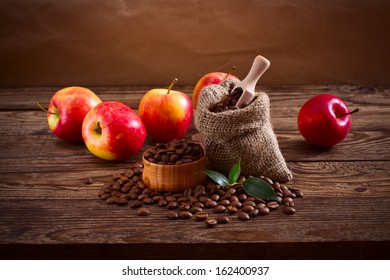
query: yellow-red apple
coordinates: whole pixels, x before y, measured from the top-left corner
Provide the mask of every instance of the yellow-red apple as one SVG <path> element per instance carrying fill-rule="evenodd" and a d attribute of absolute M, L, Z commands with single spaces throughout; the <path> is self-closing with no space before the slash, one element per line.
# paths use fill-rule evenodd
<path fill-rule="evenodd" d="M 90 110 L 98 104 L 102 102 L 100 98 L 93 92 L 87 88 L 76 86 L 62 88 L 52 96 L 48 109 L 44 109 L 39 103 L 35 102 L 40 108 L 47 112 L 48 123 L 50 129 L 55 135 L 64 140 L 75 143 L 83 142 L 81 129 L 84 118 Z"/>
<path fill-rule="evenodd" d="M 174 139 L 182 139 L 191 124 L 193 113 L 193 109 L 191 99 L 185 94 L 181 92 L 172 90 L 172 88 L 177 79 L 175 79 L 167 90 L 159 88 L 148 91 L 142 98 L 139 107 L 139 115 L 145 126 L 148 134 L 157 141 L 162 142 L 168 142 Z"/>
<path fill-rule="evenodd" d="M 229 74 L 231 73 L 217 72 L 213 72 L 206 74 L 200 78 L 195 87 L 193 91 L 192 98 L 192 102 L 195 109 L 196 109 L 197 103 L 202 89 L 207 86 L 210 85 L 215 84 L 219 84 L 223 81 L 228 77 L 239 80 L 236 76 Z"/>
<path fill-rule="evenodd" d="M 84 120 L 82 127 L 82 135 L 85 143 L 89 151 L 93 154 L 103 159 L 115 161 L 125 160 L 138 153 L 143 146 L 146 136 L 146 130 L 141 120 L 133 109 L 122 103 L 115 101 L 107 101 L 99 104 L 88 112 Z"/>

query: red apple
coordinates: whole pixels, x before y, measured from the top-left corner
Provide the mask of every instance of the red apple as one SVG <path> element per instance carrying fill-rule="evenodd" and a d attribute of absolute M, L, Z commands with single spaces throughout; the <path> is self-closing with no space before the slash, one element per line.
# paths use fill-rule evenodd
<path fill-rule="evenodd" d="M 44 109 L 39 103 L 35 102 L 35 104 L 48 113 L 47 117 L 49 126 L 51 130 L 55 135 L 64 140 L 70 142 L 79 143 L 83 141 L 81 129 L 84 118 L 89 111 L 98 104 L 102 102 L 98 96 L 95 93 L 88 89 L 83 87 L 74 86 L 64 88 L 58 91 L 52 96 L 48 109 Z"/>
<path fill-rule="evenodd" d="M 320 146 L 332 146 L 337 144 L 343 140 L 349 132 L 351 125 L 351 113 L 355 113 L 359 109 L 350 112 L 347 106 L 339 97 L 329 94 L 320 94 L 308 100 L 301 108 L 298 115 L 298 127 L 301 134 L 310 144 Z"/>
<path fill-rule="evenodd" d="M 134 110 L 122 103 L 115 101 L 107 101 L 101 103 L 92 109 L 86 116 L 83 122 L 82 129 L 82 135 L 85 143 L 89 151 L 96 156 L 107 160 L 118 161 L 127 159 L 139 152 L 143 145 L 146 137 L 146 131 L 142 122 Z"/>
<path fill-rule="evenodd" d="M 148 91 L 142 98 L 139 107 L 139 115 L 144 124 L 149 135 L 155 140 L 159 142 L 168 142 L 174 139 L 182 139 L 191 124 L 193 113 L 193 109 L 191 99 L 184 93 L 177 91 L 171 90 L 177 79 L 175 79 L 168 89 L 161 89 L 159 88 Z"/>
<path fill-rule="evenodd" d="M 215 84 L 219 84 L 223 81 L 229 76 L 231 78 L 239 80 L 236 76 L 230 74 L 230 71 L 229 73 L 219 72 L 213 72 L 206 74 L 200 78 L 195 87 L 193 91 L 192 97 L 192 101 L 194 108 L 196 108 L 200 93 L 203 88 L 209 85 Z M 232 71 L 236 68 L 234 67 L 233 66 Z"/>

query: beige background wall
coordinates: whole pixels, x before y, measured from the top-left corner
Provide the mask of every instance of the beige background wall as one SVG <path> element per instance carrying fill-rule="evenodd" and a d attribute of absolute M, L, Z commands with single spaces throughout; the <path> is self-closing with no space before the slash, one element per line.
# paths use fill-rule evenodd
<path fill-rule="evenodd" d="M 241 78 L 245 76 L 255 56 L 260 53 L 271 60 L 271 66 L 260 82 L 266 84 L 390 84 L 390 0 L 292 0 L 288 1 L 254 0 L 104 0 L 98 1 L 72 0 L 0 0 L 0 86 L 121 85 L 166 85 L 175 77 L 179 77 L 179 85 L 193 85 L 203 74 L 213 71 L 228 71 L 234 64 L 238 68 L 235 74 Z"/>

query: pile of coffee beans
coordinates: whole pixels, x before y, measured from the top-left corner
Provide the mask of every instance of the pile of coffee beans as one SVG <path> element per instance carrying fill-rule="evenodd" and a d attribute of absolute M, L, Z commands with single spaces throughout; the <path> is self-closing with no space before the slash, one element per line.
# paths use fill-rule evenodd
<path fill-rule="evenodd" d="M 221 101 L 218 102 L 214 104 L 211 104 L 209 108 L 210 111 L 216 113 L 222 112 L 230 110 L 235 110 L 239 109 L 236 105 L 241 96 L 243 92 L 242 88 L 240 87 L 234 89 L 234 90 L 230 89 L 228 94 L 222 97 Z M 249 105 L 250 103 L 246 104 L 243 104 L 242 108 L 243 108 Z"/>
<path fill-rule="evenodd" d="M 161 207 L 167 210 L 167 219 L 195 219 L 200 221 L 204 221 L 207 227 L 212 227 L 218 224 L 225 224 L 230 222 L 230 220 L 235 218 L 242 221 L 246 221 L 256 217 L 266 215 L 275 210 L 282 207 L 285 214 L 291 215 L 296 212 L 293 199 L 303 197 L 302 193 L 299 189 L 288 187 L 286 185 L 273 182 L 268 178 L 264 178 L 267 182 L 271 184 L 277 196 L 281 198 L 282 203 L 280 204 L 274 201 L 267 201 L 247 195 L 240 184 L 225 190 L 218 185 L 208 180 L 194 188 L 188 188 L 181 192 L 162 192 L 151 189 L 146 186 L 142 180 L 143 167 L 141 162 L 132 167 L 125 170 L 124 172 L 113 174 L 113 179 L 111 183 L 101 188 L 98 194 L 100 198 L 108 204 L 127 205 L 136 210 L 138 216 L 147 216 L 151 214 L 153 207 Z M 239 181 L 244 181 L 245 177 L 241 177 Z"/>
<path fill-rule="evenodd" d="M 198 160 L 204 156 L 204 151 L 200 144 L 190 142 L 185 139 L 175 140 L 167 143 L 159 143 L 155 146 L 147 150 L 144 154 L 144 158 L 149 161 L 153 163 L 164 165 L 176 165 L 180 164 L 189 163 Z"/>

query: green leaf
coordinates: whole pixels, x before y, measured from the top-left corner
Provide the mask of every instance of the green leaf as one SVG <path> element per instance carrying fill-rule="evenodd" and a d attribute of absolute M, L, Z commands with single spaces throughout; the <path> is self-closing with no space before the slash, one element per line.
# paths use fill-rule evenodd
<path fill-rule="evenodd" d="M 225 187 L 230 184 L 227 178 L 222 174 L 216 171 L 208 170 L 204 170 L 206 171 L 201 171 L 204 173 L 220 186 Z"/>
<path fill-rule="evenodd" d="M 236 183 L 240 175 L 241 169 L 240 164 L 240 160 L 238 160 L 233 166 L 230 171 L 228 176 L 228 180 L 230 185 Z"/>
<path fill-rule="evenodd" d="M 276 195 L 272 187 L 264 180 L 260 178 L 249 178 L 248 179 L 244 181 L 243 186 L 244 191 L 251 196 L 266 200 L 273 200 L 279 202 L 277 203 L 281 203 L 281 198 L 276 196 Z"/>

